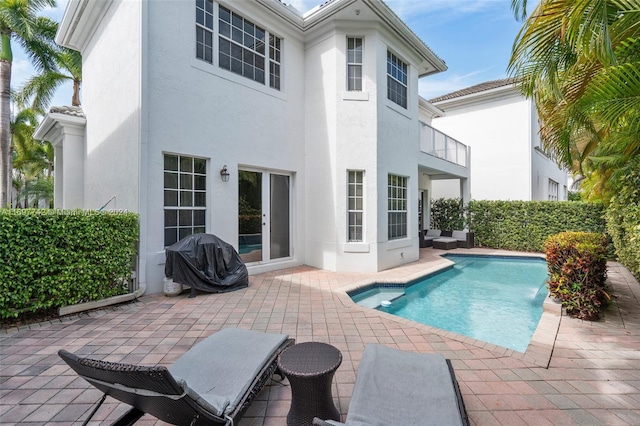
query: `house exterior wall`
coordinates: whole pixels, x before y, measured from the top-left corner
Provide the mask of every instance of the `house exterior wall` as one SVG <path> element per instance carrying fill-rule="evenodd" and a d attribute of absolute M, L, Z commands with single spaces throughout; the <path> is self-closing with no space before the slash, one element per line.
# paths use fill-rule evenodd
<path fill-rule="evenodd" d="M 139 166 L 141 94 L 141 2 L 113 2 L 83 51 L 83 81 L 88 82 L 109 82 L 105 84 L 84 84 L 82 93 L 83 109 L 88 120 L 86 126 L 86 148 L 84 166 L 84 209 L 98 209 L 115 196 L 106 208 L 139 212 Z"/>
<path fill-rule="evenodd" d="M 144 83 L 147 91 L 148 126 L 145 130 L 148 157 L 146 161 L 148 180 L 146 188 L 148 228 L 148 255 L 156 261 L 148 266 L 149 283 L 161 283 L 164 275 L 163 155 L 167 153 L 204 158 L 207 162 L 207 197 L 206 230 L 238 248 L 238 168 L 262 171 L 276 171 L 291 175 L 293 257 L 286 262 L 291 266 L 301 263 L 304 253 L 305 172 L 304 115 L 304 50 L 296 35 L 287 30 L 283 22 L 256 17 L 256 2 L 231 2 L 228 7 L 266 29 L 283 37 L 282 91 L 278 91 L 200 60 L 195 57 L 195 7 L 185 7 L 177 2 L 149 2 L 148 69 Z M 231 174 L 228 182 L 222 182 L 219 172 L 225 164 Z"/>
<path fill-rule="evenodd" d="M 378 186 L 378 219 L 377 227 L 380 237 L 378 241 L 378 257 L 379 269 L 387 269 L 409 261 L 417 260 L 419 253 L 417 241 L 418 233 L 418 199 L 419 195 L 418 169 L 416 161 L 419 151 L 419 143 L 420 139 L 418 113 L 418 77 L 416 73 L 416 62 L 410 52 L 406 50 L 402 44 L 391 35 L 383 33 L 377 48 L 377 76 L 382 80 L 377 93 L 379 105 L 378 130 L 377 182 Z M 407 236 L 404 238 L 388 240 L 388 174 L 407 177 Z M 387 51 L 391 51 L 409 65 L 407 109 L 401 107 L 387 99 Z"/>
<path fill-rule="evenodd" d="M 471 166 L 472 173 L 471 194 L 472 199 L 487 200 L 532 200 L 531 174 L 532 164 L 530 103 L 518 94 L 514 93 L 498 98 L 453 108 L 438 106 L 446 111 L 446 116 L 433 119 L 433 126 L 472 147 Z M 441 187 L 439 182 L 433 186 L 433 198 L 459 196 L 459 186 L 456 182 L 448 181 Z"/>
<path fill-rule="evenodd" d="M 206 230 L 239 248 L 239 170 L 280 173 L 290 177 L 291 255 L 274 261 L 255 262 L 248 265 L 251 274 L 303 264 L 339 271 L 374 272 L 418 259 L 418 197 L 431 180 L 418 170 L 454 166 L 420 151 L 418 75 L 444 70 L 446 66 L 402 24 L 381 20 L 381 14 L 391 14 L 383 3 L 335 1 L 318 8 L 304 31 L 305 19 L 277 1 L 254 2 L 222 1 L 223 5 L 282 39 L 282 90 L 273 89 L 219 67 L 217 25 L 214 29 L 214 64 L 196 59 L 195 2 L 178 1 L 136 2 L 114 0 L 99 4 L 76 0 L 70 3 L 74 18 L 64 21 L 62 38 L 75 47 L 81 44 L 86 68 L 85 87 L 87 158 L 91 157 L 85 170 L 91 195 L 85 198 L 85 208 L 116 195 L 116 202 L 108 208 L 122 208 L 140 213 L 140 281 L 148 293 L 162 292 L 164 275 L 165 153 L 206 159 Z M 388 174 L 407 177 L 407 237 L 388 240 Z M 364 233 L 362 242 L 349 242 L 347 227 L 347 175 L 350 170 L 364 171 Z M 409 64 L 408 107 L 404 109 L 387 100 L 387 49 Z M 363 92 L 346 92 L 346 38 L 364 37 Z M 220 180 L 220 170 L 225 165 L 231 175 L 227 183 Z M 263 232 L 268 234 L 270 213 L 265 209 Z M 76 15 L 85 23 L 75 32 Z M 84 6 L 93 13 L 83 17 Z M 90 34 L 93 22 L 101 22 Z"/>

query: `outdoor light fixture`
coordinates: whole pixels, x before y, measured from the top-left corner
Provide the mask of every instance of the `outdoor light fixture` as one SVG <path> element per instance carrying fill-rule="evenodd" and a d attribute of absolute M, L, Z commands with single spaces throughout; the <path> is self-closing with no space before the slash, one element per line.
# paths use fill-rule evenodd
<path fill-rule="evenodd" d="M 227 168 L 227 165 L 224 165 L 222 169 L 220 171 L 221 178 L 223 182 L 228 182 L 230 174 Z"/>

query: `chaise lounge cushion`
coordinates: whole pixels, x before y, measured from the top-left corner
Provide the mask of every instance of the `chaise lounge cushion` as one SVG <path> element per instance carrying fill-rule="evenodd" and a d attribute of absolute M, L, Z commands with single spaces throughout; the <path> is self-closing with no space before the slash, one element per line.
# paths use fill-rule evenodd
<path fill-rule="evenodd" d="M 169 367 L 169 371 L 183 387 L 187 394 L 217 415 L 222 416 L 231 412 L 235 409 L 254 379 L 271 356 L 286 339 L 287 335 L 264 333 L 242 329 L 231 328 L 221 330 L 196 345 L 179 358 L 174 364 Z"/>
<path fill-rule="evenodd" d="M 366 347 L 358 369 L 356 381 L 346 420 L 347 426 L 434 425 L 442 426 L 449 425 L 465 425 L 458 400 L 459 395 L 452 379 L 452 372 L 443 356 L 439 354 L 424 354 L 401 351 L 380 345 L 372 344 Z"/>

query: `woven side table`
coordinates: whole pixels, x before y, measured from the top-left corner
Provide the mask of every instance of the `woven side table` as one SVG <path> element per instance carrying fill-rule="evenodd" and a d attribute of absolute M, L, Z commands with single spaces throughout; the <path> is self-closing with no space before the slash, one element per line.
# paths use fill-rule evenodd
<path fill-rule="evenodd" d="M 340 415 L 333 402 L 331 387 L 334 374 L 342 361 L 342 356 L 339 350 L 331 345 L 319 342 L 306 342 L 291 346 L 280 354 L 278 361 L 278 366 L 288 379 L 291 387 L 292 397 L 291 407 L 287 417 L 287 426 L 294 426 L 312 425 L 313 417 L 340 421 Z"/>

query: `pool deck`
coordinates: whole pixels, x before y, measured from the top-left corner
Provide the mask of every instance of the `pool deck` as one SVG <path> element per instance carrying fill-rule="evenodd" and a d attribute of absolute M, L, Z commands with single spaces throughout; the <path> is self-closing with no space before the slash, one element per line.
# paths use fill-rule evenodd
<path fill-rule="evenodd" d="M 352 302 L 344 291 L 375 281 L 403 282 L 445 266 L 447 261 L 439 256 L 445 251 L 421 248 L 420 261 L 375 274 L 335 273 L 304 266 L 252 276 L 248 288 L 225 294 L 200 294 L 194 299 L 187 299 L 188 291 L 177 297 L 145 296 L 134 303 L 72 316 L 23 328 L 0 331 L 0 424 L 80 424 L 101 394 L 70 370 L 56 354 L 62 348 L 101 359 L 147 365 L 171 363 L 198 341 L 223 328 L 236 327 L 289 334 L 299 342 L 320 341 L 332 344 L 341 350 L 344 360 L 336 373 L 333 388 L 334 399 L 344 419 L 364 346 L 368 343 L 379 343 L 404 350 L 443 354 L 452 360 L 472 425 L 640 425 L 640 285 L 626 269 L 616 263 L 608 263 L 608 281 L 614 296 L 601 321 L 585 322 L 562 315 L 553 303 L 547 307 L 531 344 L 524 354 L 423 325 L 359 306 Z M 285 379 L 283 383 L 271 382 L 252 404 L 240 425 L 285 425 L 292 395 Z M 90 425 L 114 420 L 128 408 L 108 397 Z M 508 254 L 501 251 L 477 249 L 455 249 L 446 253 Z M 149 416 L 144 416 L 137 424 L 163 424 Z"/>

